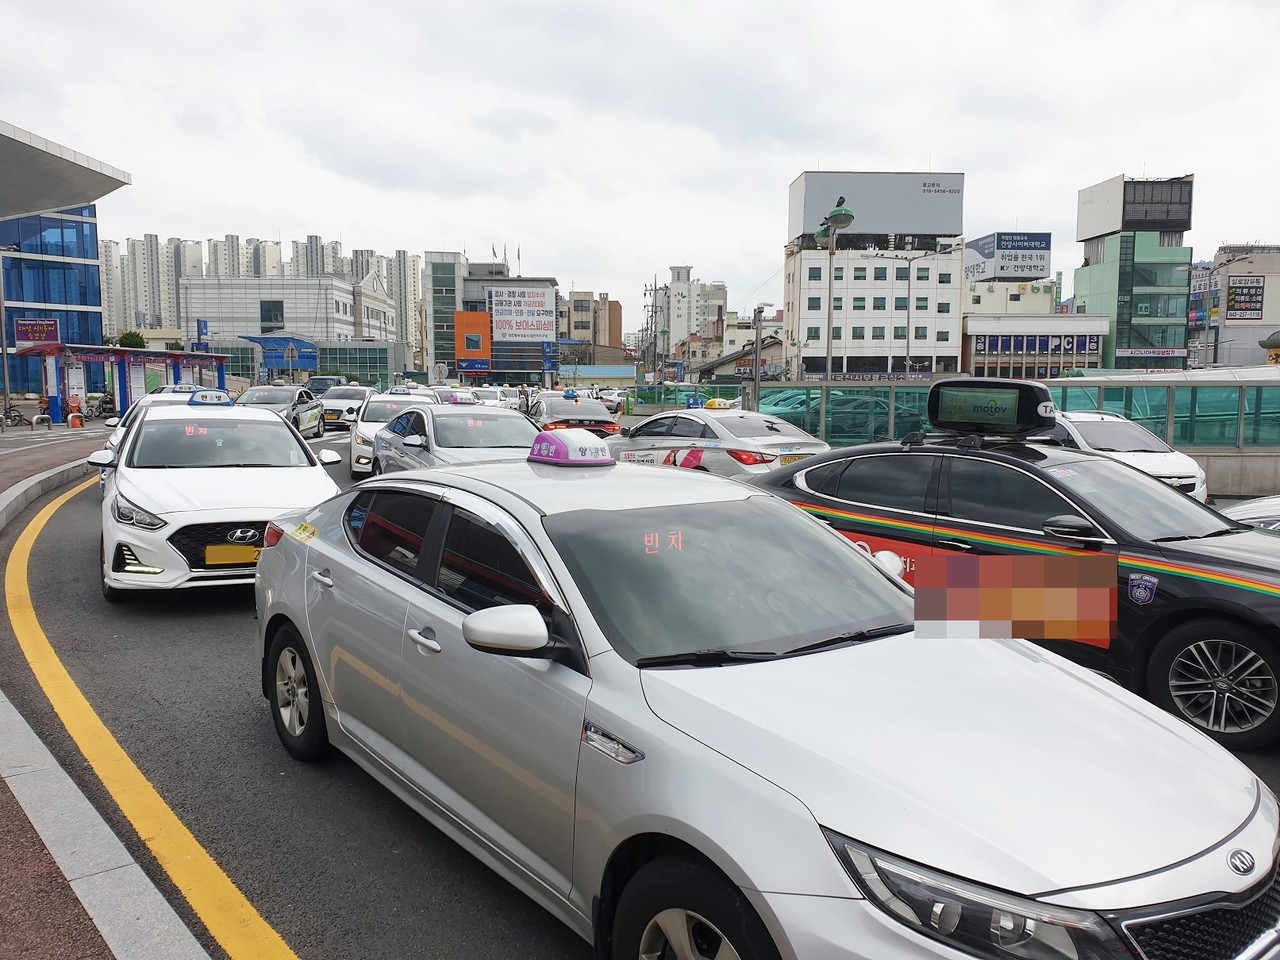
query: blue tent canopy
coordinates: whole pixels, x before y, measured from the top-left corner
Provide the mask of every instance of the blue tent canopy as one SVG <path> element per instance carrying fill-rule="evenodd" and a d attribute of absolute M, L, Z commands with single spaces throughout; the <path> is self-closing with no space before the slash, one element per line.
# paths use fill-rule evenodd
<path fill-rule="evenodd" d="M 293 335 L 261 336 L 242 335 L 238 338 L 259 344 L 263 352 L 263 365 L 270 369 L 280 370 L 289 368 L 303 370 L 318 370 L 318 347 L 314 342 Z M 291 345 L 297 353 L 296 358 L 291 360 L 286 356 L 286 352 Z"/>

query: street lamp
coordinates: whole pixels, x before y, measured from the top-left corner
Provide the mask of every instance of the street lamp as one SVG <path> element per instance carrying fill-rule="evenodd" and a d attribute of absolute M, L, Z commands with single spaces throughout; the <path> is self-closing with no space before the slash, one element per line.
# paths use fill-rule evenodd
<path fill-rule="evenodd" d="M 829 384 L 831 380 L 834 282 L 834 269 L 836 246 L 836 236 L 839 230 L 850 228 L 855 218 L 853 212 L 844 205 L 844 197 L 839 197 L 836 205 L 823 220 L 814 235 L 815 243 L 826 243 L 828 254 L 827 275 L 828 279 L 827 314 L 826 318 L 824 379 Z M 828 386 L 820 387 L 819 434 L 825 438 L 826 432 L 826 422 Z"/>
<path fill-rule="evenodd" d="M 910 355 L 912 328 L 911 324 L 913 303 L 912 294 L 912 264 L 916 261 L 921 260 L 954 250 L 954 245 L 946 250 L 925 251 L 913 256 L 908 256 L 885 253 L 874 254 L 876 258 L 889 259 L 907 264 L 907 305 L 906 332 L 904 352 L 904 373 L 912 373 L 913 365 Z M 928 366 L 930 372 L 934 373 L 937 361 L 936 334 L 936 324 L 930 340 L 930 360 Z M 889 372 L 892 373 L 892 350 L 890 356 Z M 924 363 L 914 365 L 922 368 Z"/>

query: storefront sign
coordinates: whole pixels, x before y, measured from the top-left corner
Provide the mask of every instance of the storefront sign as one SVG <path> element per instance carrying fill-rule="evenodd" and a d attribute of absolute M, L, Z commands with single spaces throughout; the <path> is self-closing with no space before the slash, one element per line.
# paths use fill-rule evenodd
<path fill-rule="evenodd" d="M 60 341 L 58 323 L 57 319 L 35 318 L 15 318 L 14 322 L 15 338 L 18 347 L 36 343 L 55 343 Z"/>
<path fill-rule="evenodd" d="M 1183 348 L 1117 348 L 1114 355 L 1118 358 L 1145 357 L 1187 357 L 1187 350 Z"/>
<path fill-rule="evenodd" d="M 1231 276 L 1228 280 L 1226 299 L 1226 320 L 1262 320 L 1264 276 Z"/>

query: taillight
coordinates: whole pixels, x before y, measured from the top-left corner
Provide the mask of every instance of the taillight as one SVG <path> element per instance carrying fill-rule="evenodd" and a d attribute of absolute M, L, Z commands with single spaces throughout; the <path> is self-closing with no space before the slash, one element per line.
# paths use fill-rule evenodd
<path fill-rule="evenodd" d="M 284 530 L 273 522 L 268 522 L 264 535 L 263 548 L 268 548 L 274 546 L 280 541 L 284 534 Z"/>
<path fill-rule="evenodd" d="M 602 427 L 605 432 L 612 434 L 618 433 L 620 429 L 619 425 L 615 423 L 610 423 L 608 424 L 603 424 Z"/>
<path fill-rule="evenodd" d="M 569 427 L 569 425 L 564 423 L 548 423 L 541 428 L 544 430 L 550 430 L 565 429 Z"/>
<path fill-rule="evenodd" d="M 732 458 L 745 465 L 760 465 L 770 463 L 776 459 L 776 455 L 767 455 L 753 451 L 743 450 L 731 450 L 726 451 Z"/>

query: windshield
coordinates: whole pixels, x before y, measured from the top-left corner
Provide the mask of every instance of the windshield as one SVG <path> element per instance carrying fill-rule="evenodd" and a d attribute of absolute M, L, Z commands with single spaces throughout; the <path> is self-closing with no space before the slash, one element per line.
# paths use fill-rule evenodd
<path fill-rule="evenodd" d="M 367 392 L 364 388 L 352 387 L 335 386 L 330 388 L 324 392 L 323 399 L 334 400 L 362 399 L 366 396 Z"/>
<path fill-rule="evenodd" d="M 1115 524 L 1139 541 L 1177 540 L 1198 538 L 1232 527 L 1234 523 L 1163 482 L 1118 461 L 1099 456 L 1089 456 L 1058 466 L 1044 468 L 1044 472 L 1077 496 L 1086 507 L 1095 507 Z"/>
<path fill-rule="evenodd" d="M 748 649 L 781 652 L 850 632 L 913 620 L 913 598 L 879 570 L 865 553 L 795 508 L 773 497 L 753 496 L 744 500 L 628 509 L 578 511 L 546 517 L 544 525 L 604 633 L 618 652 L 633 663 L 639 658 L 709 649 Z"/>
<path fill-rule="evenodd" d="M 407 397 L 402 400 L 370 400 L 364 407 L 360 415 L 361 421 L 379 423 L 388 422 L 400 413 L 412 406 L 420 405 L 422 401 Z"/>
<path fill-rule="evenodd" d="M 485 400 L 502 400 L 502 395 L 497 389 L 475 389 L 471 391 L 478 399 Z"/>
<path fill-rule="evenodd" d="M 1137 423 L 1118 420 L 1083 420 L 1070 422 L 1093 450 L 1109 452 L 1154 452 L 1165 453 L 1172 452 L 1172 448 L 1151 432 Z"/>
<path fill-rule="evenodd" d="M 293 402 L 294 394 L 293 388 L 281 387 L 255 387 L 247 390 L 237 399 L 236 403 L 247 404 L 288 404 Z"/>
<path fill-rule="evenodd" d="M 441 447 L 464 448 L 486 448 L 505 447 L 530 448 L 539 432 L 537 427 L 523 416 L 495 416 L 493 408 L 487 408 L 486 412 L 477 411 L 475 415 L 438 415 L 432 418 L 433 422 L 435 443 Z"/>
<path fill-rule="evenodd" d="M 143 421 L 129 455 L 128 465 L 138 468 L 212 468 L 253 466 L 260 467 L 309 467 L 314 463 L 305 445 L 299 441 L 283 421 L 237 420 L 220 417 L 209 421 L 187 420 Z"/>
<path fill-rule="evenodd" d="M 548 399 L 544 403 L 544 410 L 547 417 L 558 420 L 606 420 L 612 422 L 613 418 L 601 402 L 593 399 L 567 400 L 561 397 Z"/>
<path fill-rule="evenodd" d="M 733 435 L 742 438 L 779 438 L 784 437 L 807 440 L 814 438 L 789 422 L 769 417 L 740 415 L 729 417 L 717 418 L 717 422 Z"/>

